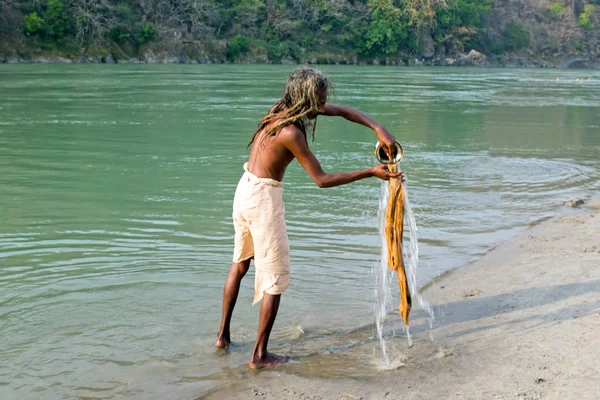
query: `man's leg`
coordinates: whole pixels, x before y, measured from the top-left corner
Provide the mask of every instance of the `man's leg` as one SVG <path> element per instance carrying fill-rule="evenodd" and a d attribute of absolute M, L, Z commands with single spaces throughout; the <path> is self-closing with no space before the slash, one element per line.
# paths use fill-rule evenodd
<path fill-rule="evenodd" d="M 289 358 L 267 352 L 267 346 L 269 338 L 279 307 L 281 295 L 272 295 L 265 293 L 263 297 L 260 312 L 260 317 L 256 342 L 252 357 L 249 363 L 250 367 L 258 369 L 273 366 L 287 362 Z"/>
<path fill-rule="evenodd" d="M 216 341 L 215 346 L 220 349 L 226 348 L 230 343 L 230 323 L 232 315 L 237 299 L 241 281 L 249 269 L 251 258 L 238 263 L 232 263 L 224 288 L 223 297 L 223 302 L 222 319 L 217 341 Z"/>

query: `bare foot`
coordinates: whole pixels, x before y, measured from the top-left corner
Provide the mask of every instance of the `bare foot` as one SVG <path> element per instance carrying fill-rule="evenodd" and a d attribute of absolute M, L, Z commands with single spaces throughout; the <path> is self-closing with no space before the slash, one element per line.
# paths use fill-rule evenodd
<path fill-rule="evenodd" d="M 219 349 L 225 349 L 229 347 L 230 343 L 230 339 L 227 337 L 223 336 L 219 336 L 216 342 L 215 343 L 215 347 Z"/>
<path fill-rule="evenodd" d="M 271 367 L 278 365 L 283 364 L 289 361 L 289 357 L 285 356 L 275 355 L 277 354 L 267 352 L 263 358 L 259 359 L 258 357 L 254 357 L 249 363 L 250 368 L 255 369 L 261 369 Z"/>

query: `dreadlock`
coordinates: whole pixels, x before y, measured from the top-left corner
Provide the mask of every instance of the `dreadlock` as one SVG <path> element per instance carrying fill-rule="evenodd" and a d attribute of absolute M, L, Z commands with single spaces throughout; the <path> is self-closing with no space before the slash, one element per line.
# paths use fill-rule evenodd
<path fill-rule="evenodd" d="M 249 147 L 261 135 L 261 146 L 265 139 L 275 137 L 285 126 L 293 124 L 301 130 L 306 138 L 308 128 L 313 139 L 316 126 L 316 117 L 320 110 L 319 95 L 323 93 L 328 94 L 332 88 L 332 82 L 321 72 L 315 69 L 304 67 L 298 67 L 289 77 L 285 86 L 282 98 L 276 102 L 267 115 L 262 118 L 257 129 L 250 140 Z"/>

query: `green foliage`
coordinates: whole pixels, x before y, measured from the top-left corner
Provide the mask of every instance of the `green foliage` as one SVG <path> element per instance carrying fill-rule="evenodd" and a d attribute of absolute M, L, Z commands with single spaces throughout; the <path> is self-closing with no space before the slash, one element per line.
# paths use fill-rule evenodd
<path fill-rule="evenodd" d="M 136 16 L 128 3 L 120 3 L 110 9 L 109 14 L 114 22 L 110 27 L 108 36 L 111 41 L 118 44 L 133 43 L 135 38 L 134 35 L 136 23 Z M 147 34 L 151 32 L 146 32 Z"/>
<path fill-rule="evenodd" d="M 446 5 L 440 2 L 436 8 L 437 21 L 440 28 L 448 28 L 460 26 L 470 27 L 474 27 L 478 28 L 482 26 L 482 21 L 483 17 L 491 12 L 491 8 L 487 0 L 455 0 L 451 1 L 448 1 Z"/>
<path fill-rule="evenodd" d="M 282 59 L 291 59 L 297 62 L 299 61 L 300 50 L 299 46 L 295 43 L 291 41 L 285 41 L 281 42 L 270 42 L 266 44 L 267 52 L 267 56 L 270 61 L 274 63 L 280 63 Z"/>
<path fill-rule="evenodd" d="M 504 46 L 506 50 L 520 50 L 528 47 L 530 43 L 530 32 L 525 29 L 522 25 L 514 23 L 509 23 L 506 27 L 504 34 Z"/>
<path fill-rule="evenodd" d="M 144 44 L 156 40 L 158 36 L 156 28 L 154 24 L 150 22 L 148 22 L 143 26 L 139 32 L 137 37 L 140 44 Z"/>
<path fill-rule="evenodd" d="M 399 43 L 407 38 L 406 30 L 400 29 L 403 27 L 385 19 L 376 19 L 371 22 L 368 30 L 365 35 L 365 41 L 362 53 L 368 55 L 390 55 L 397 52 Z"/>
<path fill-rule="evenodd" d="M 505 48 L 504 44 L 497 42 L 496 43 L 495 41 L 490 44 L 489 49 L 493 54 L 500 55 L 504 53 L 505 49 Z"/>
<path fill-rule="evenodd" d="M 563 5 L 563 4 L 555 2 L 556 3 L 552 3 L 549 7 L 549 9 L 553 18 L 557 20 L 561 20 L 565 14 L 566 13 L 566 9 Z"/>
<path fill-rule="evenodd" d="M 436 19 L 436 14 L 434 6 L 435 2 L 428 0 L 397 0 L 398 6 L 409 30 L 419 34 L 419 33 L 429 31 L 435 27 L 437 22 Z"/>
<path fill-rule="evenodd" d="M 361 53 L 364 46 L 366 32 L 368 30 L 370 21 L 365 18 L 349 18 L 348 22 L 341 31 L 340 35 L 344 34 L 348 35 L 344 39 L 346 48 L 351 49 L 357 53 Z"/>
<path fill-rule="evenodd" d="M 227 53 L 227 40 L 210 40 L 205 42 L 206 50 L 217 62 L 225 62 Z"/>
<path fill-rule="evenodd" d="M 589 32 L 593 30 L 593 25 L 592 23 L 589 15 L 585 13 L 581 13 L 578 19 L 578 24 L 584 31 Z"/>
<path fill-rule="evenodd" d="M 585 49 L 585 42 L 584 42 L 580 40 L 576 42 L 575 43 L 575 51 L 578 53 L 583 52 Z"/>
<path fill-rule="evenodd" d="M 116 19 L 122 23 L 126 22 L 130 22 L 134 21 L 136 17 L 132 10 L 130 5 L 126 3 L 120 3 L 111 9 L 112 13 Z"/>
<path fill-rule="evenodd" d="M 578 20 L 578 24 L 584 31 L 589 32 L 593 30 L 594 26 L 592 22 L 591 17 L 595 9 L 595 6 L 591 4 L 586 4 L 584 7 L 584 11 L 581 15 L 580 13 Z"/>
<path fill-rule="evenodd" d="M 361 54 L 374 56 L 381 55 L 390 55 L 396 53 L 400 45 L 406 42 L 408 35 L 406 23 L 402 18 L 400 9 L 394 6 L 392 0 L 370 0 L 369 5 L 373 10 L 370 23 L 364 37 L 364 42 L 360 50 Z"/>
<path fill-rule="evenodd" d="M 239 55 L 247 53 L 250 49 L 250 41 L 248 37 L 239 34 L 234 37 L 230 40 L 228 47 L 228 58 L 232 60 L 237 59 Z"/>
<path fill-rule="evenodd" d="M 113 25 L 110 29 L 109 34 L 110 39 L 114 42 L 120 44 L 125 42 L 131 39 L 131 33 L 126 31 L 123 27 L 117 25 Z"/>
<path fill-rule="evenodd" d="M 230 2 L 234 5 L 229 9 L 227 13 L 230 17 L 228 22 L 230 23 L 232 28 L 235 26 L 237 31 L 246 35 L 255 36 L 258 31 L 258 27 L 263 20 L 265 15 L 265 3 L 260 0 L 238 0 Z"/>
<path fill-rule="evenodd" d="M 452 43 L 462 48 L 466 43 L 472 47 L 476 47 L 476 44 L 470 43 L 481 36 L 484 17 L 489 14 L 491 10 L 488 0 L 450 0 L 445 4 L 441 2 L 436 5 L 437 25 L 433 36 L 438 43 Z"/>
<path fill-rule="evenodd" d="M 88 51 L 88 47 L 119 49 L 124 53 L 118 57 L 136 56 L 141 45 L 164 39 L 167 46 L 175 42 L 185 42 L 187 51 L 197 51 L 197 57 L 208 55 L 216 62 L 234 61 L 251 52 L 251 56 L 277 63 L 289 58 L 299 62 L 309 58 L 322 60 L 344 60 L 355 56 L 370 57 L 388 57 L 407 51 L 418 52 L 426 35 L 430 34 L 436 43 L 445 45 L 449 54 L 474 48 L 488 47 L 495 54 L 529 47 L 529 32 L 518 24 L 508 24 L 501 41 L 490 43 L 484 35 L 486 17 L 491 11 L 491 0 L 208 0 L 5 0 L 9 12 L 0 15 L 0 33 L 8 32 L 5 15 L 17 15 L 16 29 L 11 29 L 27 37 L 37 36 L 36 40 L 28 39 L 35 46 L 61 51 Z M 579 24 L 586 32 L 594 28 L 593 6 L 588 5 L 579 18 Z M 550 13 L 557 19 L 564 18 L 566 11 L 561 0 L 551 0 Z M 165 32 L 163 39 L 158 32 Z"/>
<path fill-rule="evenodd" d="M 308 50 L 310 50 L 314 48 L 315 42 L 313 37 L 309 35 L 305 35 L 301 40 L 300 42 L 300 46 Z"/>
<path fill-rule="evenodd" d="M 45 33 L 51 38 L 55 40 L 59 40 L 65 37 L 69 32 L 71 28 L 71 19 L 65 8 L 65 4 L 60 0 L 49 0 L 47 6 L 44 16 L 45 24 Z"/>
<path fill-rule="evenodd" d="M 43 30 L 45 23 L 43 19 L 38 16 L 37 12 L 32 12 L 24 17 L 24 31 L 27 36 L 34 35 Z"/>

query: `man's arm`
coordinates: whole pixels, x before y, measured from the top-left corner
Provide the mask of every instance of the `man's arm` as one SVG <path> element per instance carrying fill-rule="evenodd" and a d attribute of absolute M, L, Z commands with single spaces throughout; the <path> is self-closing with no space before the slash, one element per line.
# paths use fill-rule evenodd
<path fill-rule="evenodd" d="M 351 122 L 357 123 L 372 129 L 376 132 L 379 141 L 382 145 L 388 156 L 392 159 L 394 158 L 392 155 L 395 148 L 395 139 L 393 135 L 391 135 L 385 126 L 377 122 L 367 115 L 351 107 L 341 105 L 325 104 L 321 115 L 330 116 L 340 116 Z"/>
<path fill-rule="evenodd" d="M 346 173 L 339 173 L 329 174 L 324 172 L 318 160 L 309 148 L 304 135 L 299 129 L 294 126 L 287 126 L 279 133 L 280 139 L 285 146 L 290 150 L 314 182 L 321 188 L 327 188 L 342 185 L 373 176 L 386 180 L 399 177 L 403 172 L 392 173 L 388 171 L 386 166 L 382 165 L 375 166 L 367 169 Z"/>
<path fill-rule="evenodd" d="M 363 125 L 376 131 L 382 128 L 386 128 L 381 124 L 377 123 L 377 122 L 367 115 L 351 107 L 342 105 L 325 104 L 323 108 L 323 112 L 320 114 L 327 116 L 340 116 L 350 121 Z"/>

